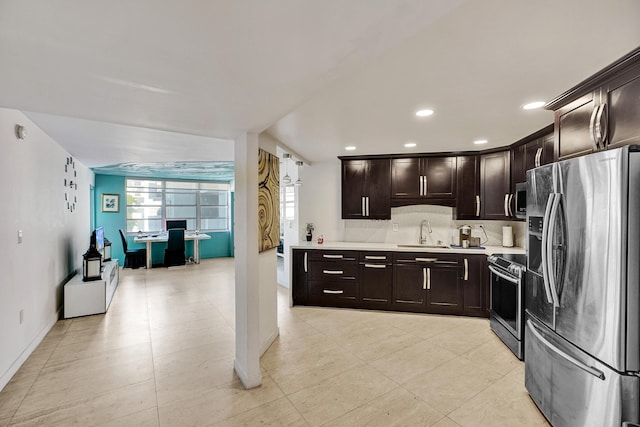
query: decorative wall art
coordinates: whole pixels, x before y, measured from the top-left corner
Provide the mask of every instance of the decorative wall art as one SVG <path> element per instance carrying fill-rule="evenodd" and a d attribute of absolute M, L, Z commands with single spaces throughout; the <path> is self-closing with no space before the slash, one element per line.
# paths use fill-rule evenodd
<path fill-rule="evenodd" d="M 115 213 L 119 212 L 119 207 L 120 203 L 119 202 L 120 196 L 117 194 L 102 194 L 102 212 L 115 212 Z"/>
<path fill-rule="evenodd" d="M 258 216 L 259 238 L 259 252 L 274 248 L 279 245 L 280 236 L 279 225 L 280 227 L 279 212 L 279 158 L 261 149 L 259 149 L 258 166 Z"/>
<path fill-rule="evenodd" d="M 75 163 L 72 157 L 68 156 L 66 159 L 64 167 L 65 175 L 64 181 L 65 193 L 65 201 L 66 207 L 69 212 L 74 212 L 76 208 L 77 198 L 77 172 L 75 169 Z"/>

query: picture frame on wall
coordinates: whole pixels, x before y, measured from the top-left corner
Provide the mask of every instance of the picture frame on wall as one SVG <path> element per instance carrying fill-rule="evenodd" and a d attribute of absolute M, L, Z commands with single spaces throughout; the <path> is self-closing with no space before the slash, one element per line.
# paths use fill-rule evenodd
<path fill-rule="evenodd" d="M 119 202 L 120 196 L 117 194 L 102 194 L 102 212 L 111 212 L 115 213 L 119 212 L 120 208 L 120 200 Z"/>

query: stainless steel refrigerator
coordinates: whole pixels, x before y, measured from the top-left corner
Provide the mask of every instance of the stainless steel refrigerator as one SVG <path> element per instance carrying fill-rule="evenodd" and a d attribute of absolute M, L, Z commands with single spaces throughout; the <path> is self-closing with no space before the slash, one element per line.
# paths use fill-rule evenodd
<path fill-rule="evenodd" d="M 527 223 L 528 227 L 527 272 L 525 291 L 525 385 L 531 397 L 553 426 L 640 426 L 640 151 L 640 146 L 631 146 L 597 153 L 537 168 L 527 173 Z"/>

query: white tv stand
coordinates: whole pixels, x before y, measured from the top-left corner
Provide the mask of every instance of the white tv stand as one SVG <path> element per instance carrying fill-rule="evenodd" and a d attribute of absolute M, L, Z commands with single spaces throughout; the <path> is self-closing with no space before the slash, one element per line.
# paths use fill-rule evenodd
<path fill-rule="evenodd" d="M 77 274 L 68 282 L 64 285 L 64 318 L 69 318 L 104 313 L 108 310 L 119 281 L 119 267 L 117 258 L 103 263 L 103 271 L 101 275 L 101 280 L 83 282 L 81 273 Z"/>

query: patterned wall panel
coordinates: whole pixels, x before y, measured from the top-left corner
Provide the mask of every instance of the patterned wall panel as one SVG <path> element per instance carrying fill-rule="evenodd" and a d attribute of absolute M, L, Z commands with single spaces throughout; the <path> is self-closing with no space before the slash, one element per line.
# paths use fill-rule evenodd
<path fill-rule="evenodd" d="M 279 200 L 279 161 L 277 157 L 259 148 L 258 167 L 258 179 L 259 183 L 258 194 L 259 252 L 274 248 L 279 245 L 280 236 L 279 225 L 280 225 L 279 214 L 280 205 Z"/>

